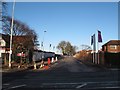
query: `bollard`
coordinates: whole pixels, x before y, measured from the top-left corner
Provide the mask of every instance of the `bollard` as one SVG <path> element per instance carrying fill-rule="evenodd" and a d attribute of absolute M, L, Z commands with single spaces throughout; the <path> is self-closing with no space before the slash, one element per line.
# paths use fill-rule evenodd
<path fill-rule="evenodd" d="M 36 61 L 35 63 L 36 59 L 34 54 L 33 57 L 33 59 L 34 69 L 38 69 L 36 67 Z"/>
<path fill-rule="evenodd" d="M 51 60 L 52 64 L 54 61 L 54 57 L 52 57 L 52 62 Z"/>
<path fill-rule="evenodd" d="M 40 67 L 41 68 L 45 67 L 44 66 L 44 61 L 42 59 Z"/>
<path fill-rule="evenodd" d="M 57 56 L 56 58 L 56 62 L 58 60 Z"/>
<path fill-rule="evenodd" d="M 41 64 L 40 67 L 41 68 L 44 66 Z"/>
<path fill-rule="evenodd" d="M 50 58 L 48 58 L 48 65 L 50 65 Z"/>
<path fill-rule="evenodd" d="M 18 69 L 19 68 L 22 66 L 18 65 Z"/>
<path fill-rule="evenodd" d="M 34 69 L 38 69 L 36 67 L 36 63 L 34 61 Z"/>

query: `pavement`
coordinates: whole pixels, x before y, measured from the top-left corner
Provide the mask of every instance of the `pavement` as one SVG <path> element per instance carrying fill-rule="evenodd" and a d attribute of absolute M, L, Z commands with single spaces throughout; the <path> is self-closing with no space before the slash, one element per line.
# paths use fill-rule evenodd
<path fill-rule="evenodd" d="M 26 67 L 25 66 L 21 68 L 18 68 L 18 66 L 13 66 L 15 67 L 10 68 L 7 66 L 3 66 L 0 68 L 0 72 L 17 72 L 25 70 L 28 70 L 30 66 Z"/>
<path fill-rule="evenodd" d="M 83 63 L 84 63 L 84 64 L 89 66 L 90 65 L 94 67 L 102 68 L 106 70 L 110 69 L 109 68 L 103 65 L 99 64 L 95 64 L 91 62 L 82 60 L 77 60 L 79 61 Z"/>
<path fill-rule="evenodd" d="M 120 70 L 120 67 L 116 66 L 111 66 L 99 64 L 96 64 L 86 60 L 85 61 L 83 60 L 76 59 L 79 61 L 83 63 L 88 66 L 90 65 L 91 66 L 98 68 L 102 68 L 104 70 Z"/>
<path fill-rule="evenodd" d="M 36 69 L 34 69 L 34 65 L 33 64 L 29 64 L 26 66 L 27 65 L 22 65 L 22 67 L 18 68 L 18 65 L 16 64 L 12 66 L 12 68 L 7 67 L 9 66 L 1 66 L 0 68 L 0 72 L 17 72 L 27 70 L 46 70 L 50 68 L 53 64 L 57 63 L 57 61 L 55 61 L 49 65 L 48 66 L 46 61 L 45 64 L 41 69 L 40 67 L 40 63 L 36 63 L 38 64 L 36 67 Z"/>

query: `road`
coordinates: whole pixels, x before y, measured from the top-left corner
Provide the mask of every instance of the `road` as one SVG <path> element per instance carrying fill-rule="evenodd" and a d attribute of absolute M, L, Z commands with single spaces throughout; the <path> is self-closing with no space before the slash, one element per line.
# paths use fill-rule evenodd
<path fill-rule="evenodd" d="M 46 70 L 27 70 L 19 72 L 3 73 L 3 82 L 2 87 L 3 85 L 3 90 L 41 90 L 41 89 L 44 90 L 48 89 L 49 90 L 73 90 L 77 89 L 84 90 L 111 90 L 116 89 L 114 90 L 120 89 L 119 85 L 118 76 L 119 71 L 117 70 L 111 70 L 100 67 L 93 65 L 87 65 L 79 60 L 76 59 L 72 57 L 67 57 L 63 59 L 52 65 L 50 69 Z"/>

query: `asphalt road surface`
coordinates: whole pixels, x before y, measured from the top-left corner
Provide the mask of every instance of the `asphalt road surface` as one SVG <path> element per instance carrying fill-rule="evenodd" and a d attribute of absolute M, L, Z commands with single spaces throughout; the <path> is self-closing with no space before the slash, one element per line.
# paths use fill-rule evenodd
<path fill-rule="evenodd" d="M 54 64 L 47 70 L 27 70 L 19 72 L 13 72 L 5 73 L 4 71 L 3 75 L 2 86 L 3 90 L 47 90 L 76 90 L 74 89 L 83 90 L 118 90 L 120 89 L 119 82 L 120 84 L 119 77 L 119 70 L 112 69 L 114 70 L 107 69 L 93 65 L 90 65 L 82 63 L 81 61 L 76 59 L 72 57 L 67 57 L 62 60 L 59 61 Z"/>

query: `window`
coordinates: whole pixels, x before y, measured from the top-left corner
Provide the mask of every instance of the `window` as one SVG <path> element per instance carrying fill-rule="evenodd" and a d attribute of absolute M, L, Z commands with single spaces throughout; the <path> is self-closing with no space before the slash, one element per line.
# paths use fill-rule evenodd
<path fill-rule="evenodd" d="M 117 49 L 117 45 L 110 45 L 110 49 Z"/>

